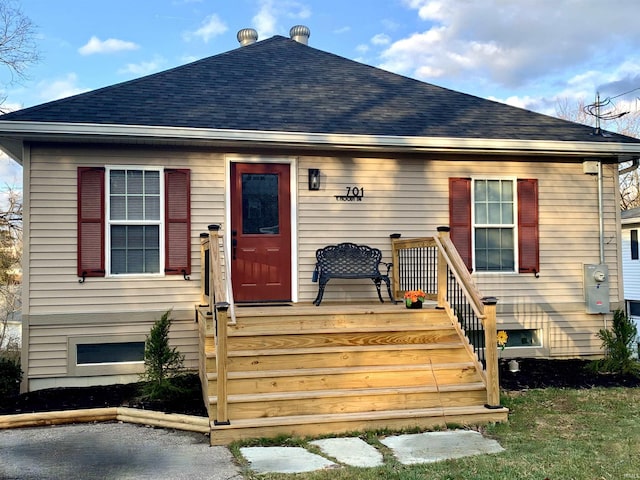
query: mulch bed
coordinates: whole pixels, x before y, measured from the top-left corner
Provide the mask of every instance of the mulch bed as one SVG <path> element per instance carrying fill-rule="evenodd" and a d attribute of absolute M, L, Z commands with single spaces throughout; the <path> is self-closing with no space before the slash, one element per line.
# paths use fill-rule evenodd
<path fill-rule="evenodd" d="M 189 375 L 190 393 L 172 401 L 147 402 L 140 399 L 140 383 L 74 388 L 57 388 L 34 391 L 0 400 L 0 414 L 10 414 L 121 406 L 141 408 L 169 413 L 178 413 L 190 415 L 208 416 L 203 404 L 198 375 Z M 640 378 L 629 375 L 603 374 L 595 373 L 588 369 L 589 361 L 576 359 L 569 360 L 519 359 L 520 371 L 516 373 L 510 372 L 506 361 L 500 361 L 500 387 L 505 390 L 523 390 L 537 388 L 576 388 L 580 389 L 598 387 L 640 387 Z"/>

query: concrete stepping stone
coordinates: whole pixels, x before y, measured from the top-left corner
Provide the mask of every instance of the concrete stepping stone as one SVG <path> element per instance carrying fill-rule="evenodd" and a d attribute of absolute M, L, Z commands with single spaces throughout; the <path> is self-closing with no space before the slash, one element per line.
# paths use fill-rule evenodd
<path fill-rule="evenodd" d="M 250 468 L 257 473 L 301 473 L 330 468 L 339 468 L 339 465 L 319 455 L 314 454 L 301 447 L 245 447 L 240 449 L 241 453 L 250 464 Z"/>
<path fill-rule="evenodd" d="M 329 438 L 309 442 L 320 448 L 323 453 L 335 459 L 340 463 L 356 467 L 375 467 L 383 465 L 383 456 L 376 448 L 359 438 Z"/>
<path fill-rule="evenodd" d="M 494 440 L 485 438 L 477 431 L 455 430 L 453 431 L 429 432 L 418 434 L 410 434 L 394 436 L 389 436 L 379 441 L 392 450 L 398 461 L 406 465 L 424 463 L 431 463 L 443 460 L 481 454 L 498 453 L 505 450 Z"/>

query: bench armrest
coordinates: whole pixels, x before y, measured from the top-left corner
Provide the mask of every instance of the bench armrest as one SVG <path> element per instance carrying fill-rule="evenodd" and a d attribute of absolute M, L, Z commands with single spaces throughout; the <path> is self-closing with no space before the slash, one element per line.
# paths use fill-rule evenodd
<path fill-rule="evenodd" d="M 386 274 L 388 275 L 391 268 L 392 268 L 393 264 L 394 263 L 380 262 L 381 265 L 385 265 L 387 269 L 387 270 Z"/>

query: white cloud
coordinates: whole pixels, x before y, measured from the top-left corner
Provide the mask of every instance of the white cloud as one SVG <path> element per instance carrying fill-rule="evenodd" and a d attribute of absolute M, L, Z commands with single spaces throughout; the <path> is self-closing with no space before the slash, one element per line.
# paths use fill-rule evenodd
<path fill-rule="evenodd" d="M 381 55 L 381 68 L 417 77 L 423 80 L 456 85 L 469 85 L 477 92 L 476 84 L 481 84 L 494 92 L 498 90 L 513 91 L 520 89 L 537 90 L 552 88 L 561 90 L 574 80 L 574 86 L 584 91 L 588 86 L 591 90 L 617 80 L 627 79 L 629 87 L 640 80 L 640 31 L 637 27 L 637 18 L 629 13 L 637 10 L 637 0 L 617 0 L 614 6 L 606 2 L 567 0 L 519 0 L 515 2 L 500 0 L 477 0 L 460 3 L 447 0 L 403 0 L 404 5 L 415 13 L 424 24 L 423 29 L 390 44 Z M 523 95 L 503 95 L 516 105 L 529 105 L 534 101 Z M 628 71 L 624 73 L 623 63 L 627 65 Z"/>
<path fill-rule="evenodd" d="M 136 50 L 140 46 L 132 42 L 112 38 L 102 41 L 97 36 L 92 36 L 88 43 L 78 49 L 78 50 L 81 55 L 106 54 L 123 51 Z"/>
<path fill-rule="evenodd" d="M 52 80 L 45 80 L 38 82 L 37 89 L 39 92 L 39 97 L 44 101 L 51 101 L 67 97 L 87 91 L 88 89 L 81 88 L 77 84 L 78 79 L 76 73 L 69 73 L 65 77 Z"/>
<path fill-rule="evenodd" d="M 196 30 L 192 32 L 187 32 L 183 35 L 184 39 L 188 41 L 195 37 L 199 38 L 206 43 L 214 37 L 224 34 L 229 29 L 226 25 L 215 13 L 205 18 L 200 27 Z"/>
<path fill-rule="evenodd" d="M 123 74 L 131 74 L 137 76 L 142 76 L 147 75 L 160 70 L 166 62 L 164 58 L 157 56 L 153 60 L 149 61 L 145 61 L 137 63 L 129 63 L 124 67 L 118 70 L 118 73 Z"/>
<path fill-rule="evenodd" d="M 351 31 L 351 27 L 349 26 L 343 26 L 345 27 L 341 27 L 334 30 L 333 31 L 332 33 L 337 34 L 343 34 L 348 32 Z"/>
<path fill-rule="evenodd" d="M 391 39 L 388 35 L 384 34 L 377 34 L 371 39 L 371 43 L 374 45 L 379 45 L 377 46 L 383 45 L 387 45 L 391 43 Z"/>

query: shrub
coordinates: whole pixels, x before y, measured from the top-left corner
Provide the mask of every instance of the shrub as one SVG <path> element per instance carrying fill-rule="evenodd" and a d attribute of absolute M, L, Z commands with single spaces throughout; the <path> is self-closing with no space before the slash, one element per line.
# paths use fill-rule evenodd
<path fill-rule="evenodd" d="M 12 359 L 0 357 L 0 402 L 5 398 L 10 397 L 19 393 L 19 388 L 23 373 L 20 367 L 20 364 Z"/>
<path fill-rule="evenodd" d="M 171 324 L 170 310 L 162 315 L 160 319 L 155 322 L 146 339 L 144 355 L 145 371 L 141 378 L 146 382 L 143 387 L 143 394 L 149 399 L 154 400 L 170 398 L 182 392 L 180 384 L 174 380 L 185 373 L 183 365 L 185 356 L 169 345 L 169 332 Z"/>
<path fill-rule="evenodd" d="M 637 329 L 635 325 L 626 315 L 622 310 L 618 309 L 614 313 L 613 321 L 611 330 L 601 329 L 597 334 L 598 338 L 602 341 L 602 347 L 605 355 L 603 359 L 597 360 L 592 363 L 592 367 L 597 371 L 604 372 L 636 375 L 640 374 L 640 364 L 637 360 L 633 358 L 634 348 L 637 348 Z"/>

